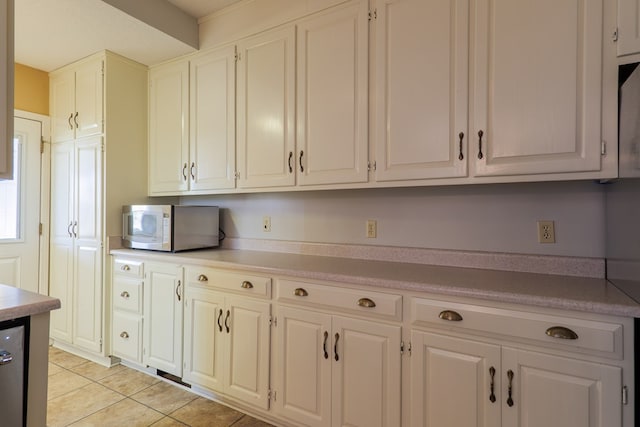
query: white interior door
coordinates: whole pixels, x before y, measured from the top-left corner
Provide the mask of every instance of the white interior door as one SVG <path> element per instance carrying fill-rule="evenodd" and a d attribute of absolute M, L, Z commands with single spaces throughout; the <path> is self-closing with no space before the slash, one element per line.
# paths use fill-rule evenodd
<path fill-rule="evenodd" d="M 6 284 L 38 293 L 39 251 L 40 195 L 41 169 L 40 160 L 41 122 L 29 119 L 15 118 L 14 123 L 14 173 L 13 180 L 0 181 L 0 283 Z"/>

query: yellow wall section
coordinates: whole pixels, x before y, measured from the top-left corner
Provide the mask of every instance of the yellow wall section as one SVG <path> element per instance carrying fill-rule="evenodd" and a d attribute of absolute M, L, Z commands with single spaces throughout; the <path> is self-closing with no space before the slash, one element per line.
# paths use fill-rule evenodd
<path fill-rule="evenodd" d="M 49 116 L 49 73 L 17 63 L 15 65 L 15 109 L 36 113 Z"/>

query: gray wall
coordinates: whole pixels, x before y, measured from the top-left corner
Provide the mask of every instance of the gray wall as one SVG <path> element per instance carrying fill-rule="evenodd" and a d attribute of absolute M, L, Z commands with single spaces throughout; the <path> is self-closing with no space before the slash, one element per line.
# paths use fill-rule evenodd
<path fill-rule="evenodd" d="M 221 226 L 229 237 L 327 243 L 337 243 L 498 252 L 574 256 L 603 258 L 605 253 L 604 216 L 605 186 L 591 181 L 559 182 L 354 190 L 311 191 L 278 193 L 239 194 L 219 196 L 183 197 L 180 202 L 187 204 L 213 204 L 222 207 Z M 536 220 L 555 220 L 556 244 L 541 244 L 537 242 Z M 365 238 L 366 219 L 377 219 L 378 235 L 376 239 Z M 271 217 L 272 231 L 268 233 L 262 231 L 262 218 L 265 214 Z"/>

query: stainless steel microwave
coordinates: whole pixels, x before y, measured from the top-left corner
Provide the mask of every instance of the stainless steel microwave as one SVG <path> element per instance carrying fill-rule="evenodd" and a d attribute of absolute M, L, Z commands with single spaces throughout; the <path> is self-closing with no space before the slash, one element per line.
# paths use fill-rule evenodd
<path fill-rule="evenodd" d="M 122 238 L 124 247 L 130 248 L 174 252 L 215 247 L 219 246 L 219 210 L 217 206 L 156 205 L 127 205 L 122 208 L 123 222 L 123 229 Z"/>

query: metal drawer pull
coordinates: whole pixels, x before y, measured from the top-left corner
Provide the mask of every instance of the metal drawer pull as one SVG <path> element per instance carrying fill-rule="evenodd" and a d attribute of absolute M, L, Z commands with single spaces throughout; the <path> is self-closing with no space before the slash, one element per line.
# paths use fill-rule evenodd
<path fill-rule="evenodd" d="M 78 112 L 76 112 L 74 116 L 74 121 L 76 129 L 80 128 L 79 127 L 78 120 L 77 121 L 78 117 Z"/>
<path fill-rule="evenodd" d="M 508 395 L 507 404 L 510 408 L 511 407 L 515 404 L 514 403 L 512 396 L 512 389 L 513 383 L 514 373 L 511 369 L 507 371 L 507 376 L 509 381 L 508 386 Z"/>
<path fill-rule="evenodd" d="M 308 296 L 308 292 L 303 288 L 296 288 L 294 291 L 294 295 L 296 296 L 303 297 Z"/>
<path fill-rule="evenodd" d="M 293 173 L 293 168 L 292 163 L 293 153 L 291 150 L 289 153 L 288 161 L 289 173 Z"/>
<path fill-rule="evenodd" d="M 68 119 L 68 123 L 69 123 L 70 130 L 73 130 L 73 126 L 72 121 L 73 117 L 73 113 L 71 113 Z"/>
<path fill-rule="evenodd" d="M 130 338 L 129 337 L 129 335 L 126 331 L 122 331 L 124 332 L 121 332 L 120 337 L 126 339 Z"/>
<path fill-rule="evenodd" d="M 131 269 L 129 265 L 126 264 L 122 266 L 121 269 L 123 271 L 130 271 L 130 269 Z"/>
<path fill-rule="evenodd" d="M 462 321 L 463 317 L 458 313 L 454 311 L 450 310 L 445 310 L 441 312 L 440 311 L 439 317 L 440 319 L 448 321 Z"/>
<path fill-rule="evenodd" d="M 329 357 L 327 349 L 327 343 L 329 334 L 326 330 L 324 333 L 323 349 L 324 353 L 324 358 L 326 359 L 330 358 Z"/>
<path fill-rule="evenodd" d="M 479 142 L 479 146 L 478 159 L 483 159 L 482 144 L 482 139 L 484 134 L 485 133 L 481 130 L 478 131 Z"/>
<path fill-rule="evenodd" d="M 183 174 L 184 181 L 187 181 L 187 172 L 188 164 L 186 163 L 184 163 L 182 170 L 182 176 Z"/>
<path fill-rule="evenodd" d="M 338 350 L 337 352 L 338 342 L 340 337 L 339 333 L 336 333 L 335 336 L 334 353 L 335 357 L 335 361 L 339 361 Z"/>
<path fill-rule="evenodd" d="M 371 308 L 376 307 L 376 305 L 374 301 L 368 298 L 362 298 L 358 300 L 358 306 L 367 308 Z"/>
<path fill-rule="evenodd" d="M 229 333 L 230 331 L 230 327 L 228 323 L 228 322 L 230 315 L 230 310 L 227 310 L 225 319 L 224 324 L 225 322 L 226 332 Z"/>
<path fill-rule="evenodd" d="M 193 181 L 194 179 L 194 182 L 196 178 L 195 175 L 195 162 L 192 162 L 190 170 L 190 173 Z"/>
<path fill-rule="evenodd" d="M 248 281 L 243 281 L 241 287 L 244 289 L 252 289 L 254 287 L 252 283 Z"/>
<path fill-rule="evenodd" d="M 130 294 L 126 291 L 124 291 L 119 295 L 123 298 L 128 299 L 130 296 Z"/>
<path fill-rule="evenodd" d="M 495 375 L 496 371 L 494 367 L 492 365 L 489 369 L 490 377 L 491 377 L 490 388 L 490 393 L 489 400 L 493 403 L 495 403 L 496 399 L 495 394 Z"/>
<path fill-rule="evenodd" d="M 460 132 L 459 135 L 459 155 L 458 157 L 461 162 L 464 158 L 463 151 L 463 146 L 464 132 Z"/>
<path fill-rule="evenodd" d="M 221 309 L 220 308 L 218 317 L 217 322 L 219 329 L 220 332 L 224 331 L 223 330 L 223 326 L 221 322 L 221 319 L 223 314 L 223 310 Z"/>
<path fill-rule="evenodd" d="M 208 282 L 208 277 L 206 275 L 202 274 L 199 275 L 197 280 L 200 282 Z"/>
<path fill-rule="evenodd" d="M 178 281 L 175 292 L 177 297 L 178 301 L 181 301 L 181 292 L 180 290 L 181 286 L 181 282 L 179 279 Z"/>
<path fill-rule="evenodd" d="M 13 361 L 13 357 L 11 353 L 5 350 L 1 350 L 0 353 L 0 365 L 10 364 L 9 363 Z"/>
<path fill-rule="evenodd" d="M 304 168 L 302 160 L 303 160 L 304 153 L 305 152 L 301 150 L 300 152 L 299 159 L 300 172 L 304 172 Z"/>
<path fill-rule="evenodd" d="M 549 336 L 555 338 L 573 340 L 578 339 L 578 335 L 572 330 L 568 328 L 559 326 L 555 326 L 547 329 L 545 333 Z"/>

